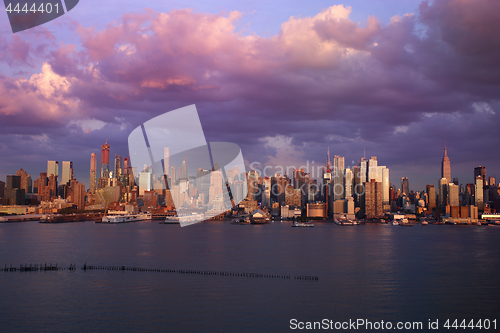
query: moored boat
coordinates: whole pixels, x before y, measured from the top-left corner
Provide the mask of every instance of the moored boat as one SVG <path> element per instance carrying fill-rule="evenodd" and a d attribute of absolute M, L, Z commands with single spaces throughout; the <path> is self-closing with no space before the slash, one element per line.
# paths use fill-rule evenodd
<path fill-rule="evenodd" d="M 125 212 L 118 212 L 120 213 L 112 212 L 108 212 L 108 214 L 104 216 L 103 216 L 101 222 L 97 221 L 94 223 L 123 223 L 141 221 L 150 220 L 153 218 L 152 217 L 151 213 L 145 213 L 133 214 Z"/>
<path fill-rule="evenodd" d="M 314 224 L 313 224 L 309 222 L 304 223 L 298 222 L 293 222 L 292 225 L 292 227 L 314 227 Z"/>

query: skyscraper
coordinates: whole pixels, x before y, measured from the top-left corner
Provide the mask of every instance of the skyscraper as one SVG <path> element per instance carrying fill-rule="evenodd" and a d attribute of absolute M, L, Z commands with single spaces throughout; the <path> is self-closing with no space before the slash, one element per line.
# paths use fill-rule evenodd
<path fill-rule="evenodd" d="M 114 172 L 114 178 L 119 178 L 119 176 L 123 173 L 122 164 L 122 159 L 120 155 L 116 154 L 115 155 Z"/>
<path fill-rule="evenodd" d="M 390 211 L 390 185 L 389 174 L 389 170 L 387 167 L 383 166 L 378 168 L 382 168 L 382 190 L 383 206 L 383 210 L 386 211 Z"/>
<path fill-rule="evenodd" d="M 365 182 L 365 192 L 363 198 L 364 203 L 363 207 L 366 218 L 375 218 L 380 217 L 384 214 L 383 210 L 382 183 L 377 182 L 372 178 L 371 182 Z"/>
<path fill-rule="evenodd" d="M 484 210 L 483 188 L 483 178 L 479 175 L 475 180 L 475 205 L 480 211 Z"/>
<path fill-rule="evenodd" d="M 187 164 L 187 155 L 183 161 L 182 161 L 180 169 L 180 178 L 183 179 L 187 180 L 188 179 Z"/>
<path fill-rule="evenodd" d="M 427 184 L 426 189 L 428 200 L 428 209 L 431 210 L 436 207 L 436 193 L 434 185 L 428 185 Z"/>
<path fill-rule="evenodd" d="M 62 164 L 62 174 L 60 184 L 66 184 L 72 179 L 73 179 L 74 174 L 73 167 L 73 163 L 70 161 L 63 161 Z"/>
<path fill-rule="evenodd" d="M 401 178 L 402 182 L 402 189 L 401 187 L 402 194 L 410 195 L 409 186 L 409 182 L 407 177 L 403 177 Z"/>
<path fill-rule="evenodd" d="M 441 178 L 446 178 L 448 182 L 451 182 L 452 181 L 451 176 L 451 170 L 450 161 L 448 157 L 447 152 L 446 141 L 445 143 L 444 154 L 442 162 L 441 171 Z"/>
<path fill-rule="evenodd" d="M 169 174 L 170 170 L 170 166 L 169 162 L 170 152 L 169 147 L 165 147 L 164 150 L 164 174 L 167 175 Z"/>
<path fill-rule="evenodd" d="M 372 156 L 367 162 L 368 162 L 367 169 L 367 178 L 366 182 L 371 182 L 372 178 L 373 179 L 378 182 L 377 177 L 378 167 L 377 169 L 378 163 L 377 158 L 376 156 Z"/>
<path fill-rule="evenodd" d="M 91 154 L 90 167 L 90 193 L 95 195 L 96 191 L 97 177 L 96 173 L 97 167 L 97 161 L 96 154 L 94 153 Z"/>
<path fill-rule="evenodd" d="M 439 206 L 442 212 L 446 211 L 446 206 L 448 203 L 448 192 L 447 194 L 448 188 L 448 183 L 449 181 L 445 178 L 441 178 L 439 181 L 438 187 L 439 195 Z"/>
<path fill-rule="evenodd" d="M 344 177 L 345 161 L 344 157 L 342 157 L 335 155 L 333 165 L 333 200 L 339 200 L 345 198 L 344 187 Z"/>
<path fill-rule="evenodd" d="M 359 173 L 360 183 L 363 184 L 367 181 L 367 166 L 368 162 L 364 156 L 361 160 L 360 165 L 360 171 Z"/>
<path fill-rule="evenodd" d="M 483 181 L 483 185 L 486 184 L 486 171 L 484 166 L 479 166 L 474 169 L 474 179 L 477 179 L 478 176 L 481 177 L 482 181 Z"/>
<path fill-rule="evenodd" d="M 107 144 L 107 139 L 105 143 L 105 144 L 102 145 L 101 150 L 101 165 L 100 176 L 104 178 L 109 178 L 109 162 L 110 146 L 111 145 Z"/>
<path fill-rule="evenodd" d="M 54 175 L 54 176 L 57 182 L 58 176 L 59 166 L 58 161 L 48 161 L 47 164 L 47 177 L 50 177 L 50 175 Z"/>
<path fill-rule="evenodd" d="M 448 200 L 450 207 L 455 207 L 460 206 L 459 201 L 459 186 L 458 186 L 453 183 L 449 183 L 448 186 Z"/>
<path fill-rule="evenodd" d="M 20 188 L 25 190 L 25 193 L 31 193 L 32 191 L 32 183 L 31 176 L 28 174 L 21 168 L 21 169 L 17 171 L 16 175 L 21 177 L 21 179 Z"/>

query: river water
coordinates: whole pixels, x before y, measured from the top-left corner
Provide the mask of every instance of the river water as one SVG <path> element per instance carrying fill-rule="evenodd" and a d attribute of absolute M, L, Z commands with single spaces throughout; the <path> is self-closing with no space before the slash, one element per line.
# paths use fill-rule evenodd
<path fill-rule="evenodd" d="M 266 225 L 232 225 L 227 221 L 209 221 L 182 228 L 178 225 L 165 225 L 154 221 L 110 225 L 88 222 L 57 224 L 44 224 L 33 222 L 0 224 L 0 266 L 25 264 L 51 263 L 63 268 L 75 263 L 79 269 L 40 272 L 0 272 L 0 332 L 80 332 L 85 331 L 108 332 L 273 332 L 290 331 L 292 318 L 303 323 L 326 319 L 338 322 L 361 319 L 374 322 L 422 322 L 425 329 L 429 321 L 439 320 L 440 331 L 447 331 L 441 325 L 448 319 L 479 319 L 500 320 L 500 227 L 435 225 L 407 227 L 372 224 L 340 227 L 330 223 L 316 223 L 315 228 L 292 228 L 289 222 L 276 222 Z M 201 270 L 289 275 L 291 279 L 204 275 L 155 272 L 80 270 L 84 264 L 183 270 Z M 294 276 L 314 276 L 318 276 L 318 281 L 293 279 Z M 357 331 L 371 331 L 365 327 Z"/>

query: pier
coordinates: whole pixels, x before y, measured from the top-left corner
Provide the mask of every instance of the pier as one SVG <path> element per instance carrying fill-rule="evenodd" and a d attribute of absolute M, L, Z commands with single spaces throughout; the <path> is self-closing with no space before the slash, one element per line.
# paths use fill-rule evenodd
<path fill-rule="evenodd" d="M 167 273 L 184 274 L 209 275 L 216 276 L 246 277 L 255 278 L 292 279 L 291 275 L 267 274 L 256 273 L 234 272 L 199 270 L 186 270 L 164 269 L 158 269 L 138 267 L 114 266 L 88 265 L 85 263 L 81 270 L 85 271 L 89 270 L 103 270 L 145 272 Z M 6 264 L 4 268 L 0 268 L 0 271 L 7 272 L 12 272 L 41 271 L 76 270 L 76 264 L 71 264 L 69 267 L 63 268 L 50 264 L 29 264 L 21 264 L 18 268 L 11 265 L 8 267 Z M 293 279 L 299 280 L 312 280 L 317 281 L 319 277 L 315 276 L 294 276 Z"/>

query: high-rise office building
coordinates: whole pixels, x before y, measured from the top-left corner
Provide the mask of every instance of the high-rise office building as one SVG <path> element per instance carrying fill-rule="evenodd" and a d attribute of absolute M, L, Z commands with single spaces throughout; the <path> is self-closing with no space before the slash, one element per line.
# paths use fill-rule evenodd
<path fill-rule="evenodd" d="M 50 177 L 50 175 L 54 175 L 56 182 L 58 181 L 59 169 L 59 165 L 58 161 L 48 161 L 47 164 L 47 177 Z"/>
<path fill-rule="evenodd" d="M 367 178 L 368 168 L 367 170 L 368 165 L 368 161 L 364 157 L 361 159 L 360 166 L 360 183 L 363 184 L 366 182 L 367 182 Z"/>
<path fill-rule="evenodd" d="M 180 179 L 184 179 L 186 180 L 188 179 L 187 164 L 187 155 L 183 160 L 181 164 L 180 170 L 179 170 L 180 175 Z"/>
<path fill-rule="evenodd" d="M 164 150 L 164 159 L 163 163 L 164 167 L 164 174 L 168 175 L 170 171 L 170 151 L 169 147 L 165 147 Z"/>
<path fill-rule="evenodd" d="M 123 160 L 123 174 L 127 175 L 129 174 L 129 170 L 131 166 L 130 167 L 130 162 L 129 158 L 125 157 Z"/>
<path fill-rule="evenodd" d="M 401 178 L 402 182 L 401 189 L 402 194 L 410 195 L 409 186 L 409 182 L 407 177 L 403 177 Z"/>
<path fill-rule="evenodd" d="M 76 203 L 77 209 L 81 210 L 85 208 L 85 197 L 86 193 L 85 189 L 85 185 L 81 183 L 75 182 L 72 187 L 73 187 L 73 191 L 74 199 L 73 201 L 75 205 Z"/>
<path fill-rule="evenodd" d="M 60 184 L 62 184 L 66 185 L 70 180 L 74 178 L 74 176 L 73 163 L 70 161 L 63 161 L 62 164 L 62 173 L 60 181 Z"/>
<path fill-rule="evenodd" d="M 352 170 L 350 168 L 346 168 L 344 173 L 345 193 L 345 197 L 346 199 L 352 197 L 353 197 L 354 182 L 354 178 Z"/>
<path fill-rule="evenodd" d="M 273 177 L 271 177 L 271 201 L 272 203 L 276 202 L 283 206 L 285 203 L 285 191 L 286 187 L 288 184 L 287 178 L 284 176 L 280 176 L 282 175 L 278 174 Z"/>
<path fill-rule="evenodd" d="M 378 167 L 381 168 L 382 180 L 381 179 L 382 187 L 383 208 L 384 211 L 390 211 L 390 188 L 389 169 L 384 166 Z"/>
<path fill-rule="evenodd" d="M 479 166 L 474 169 L 474 179 L 477 179 L 477 177 L 481 177 L 483 185 L 483 187 L 486 183 L 486 171 L 484 166 Z"/>
<path fill-rule="evenodd" d="M 28 174 L 21 168 L 21 169 L 17 171 L 16 175 L 21 177 L 20 180 L 20 188 L 25 190 L 25 193 L 32 193 L 32 180 L 30 175 Z"/>
<path fill-rule="evenodd" d="M 304 191 L 305 193 L 306 175 L 304 168 L 300 168 L 302 169 L 294 169 L 293 172 L 293 185 L 294 189 L 300 189 Z"/>
<path fill-rule="evenodd" d="M 21 189 L 21 176 L 13 175 L 7 175 L 7 182 L 4 194 L 5 199 L 7 199 L 9 205 L 24 205 L 25 193 L 24 189 Z"/>
<path fill-rule="evenodd" d="M 458 186 L 453 183 L 449 183 L 448 186 L 448 198 L 449 206 L 452 207 L 456 207 L 460 206 L 459 199 L 459 186 Z"/>
<path fill-rule="evenodd" d="M 152 187 L 152 173 L 147 171 L 145 173 L 144 171 L 139 174 L 139 195 L 142 196 L 143 196 L 145 191 L 150 191 Z"/>
<path fill-rule="evenodd" d="M 96 154 L 94 153 L 91 154 L 90 165 L 90 192 L 91 194 L 95 194 L 96 192 L 97 178 L 96 170 L 97 172 L 97 161 Z"/>
<path fill-rule="evenodd" d="M 378 163 L 377 158 L 376 156 L 372 156 L 367 162 L 367 178 L 366 182 L 371 182 L 371 180 L 376 180 L 374 181 L 378 182 L 377 178 L 378 168 L 377 169 Z"/>
<path fill-rule="evenodd" d="M 479 175 L 475 180 L 475 205 L 480 211 L 484 210 L 483 188 L 483 179 L 481 175 Z"/>
<path fill-rule="evenodd" d="M 105 144 L 102 145 L 101 150 L 101 160 L 100 177 L 105 178 L 109 178 L 109 171 L 110 173 L 109 162 L 110 146 L 111 145 L 107 144 L 107 139 L 105 143 Z"/>
<path fill-rule="evenodd" d="M 122 159 L 120 155 L 116 154 L 115 154 L 114 173 L 113 177 L 115 178 L 119 178 L 123 173 L 122 163 Z"/>
<path fill-rule="evenodd" d="M 446 211 L 446 206 L 448 203 L 448 192 L 447 194 L 449 181 L 445 178 L 441 178 L 439 181 L 438 187 L 439 195 L 439 208 L 440 208 L 442 212 Z"/>
<path fill-rule="evenodd" d="M 383 216 L 384 213 L 383 208 L 382 183 L 377 182 L 373 179 L 369 182 L 365 182 L 364 204 L 363 206 L 366 218 L 370 219 L 371 218 L 377 218 Z"/>
<path fill-rule="evenodd" d="M 495 177 L 491 177 L 490 175 L 488 182 L 489 185 L 492 186 L 497 186 Z"/>
<path fill-rule="evenodd" d="M 428 201 L 427 206 L 429 210 L 431 210 L 436 207 L 436 193 L 434 185 L 427 185 L 426 188 L 427 195 Z"/>
<path fill-rule="evenodd" d="M 345 158 L 337 155 L 334 156 L 332 176 L 333 180 L 333 185 L 332 189 L 333 193 L 333 200 L 342 200 L 345 196 L 345 185 L 344 178 L 345 162 Z"/>
<path fill-rule="evenodd" d="M 441 178 L 446 178 L 448 183 L 452 181 L 451 176 L 451 169 L 449 157 L 448 158 L 447 151 L 446 143 L 445 141 L 444 153 L 443 160 L 442 158 L 441 174 Z"/>

